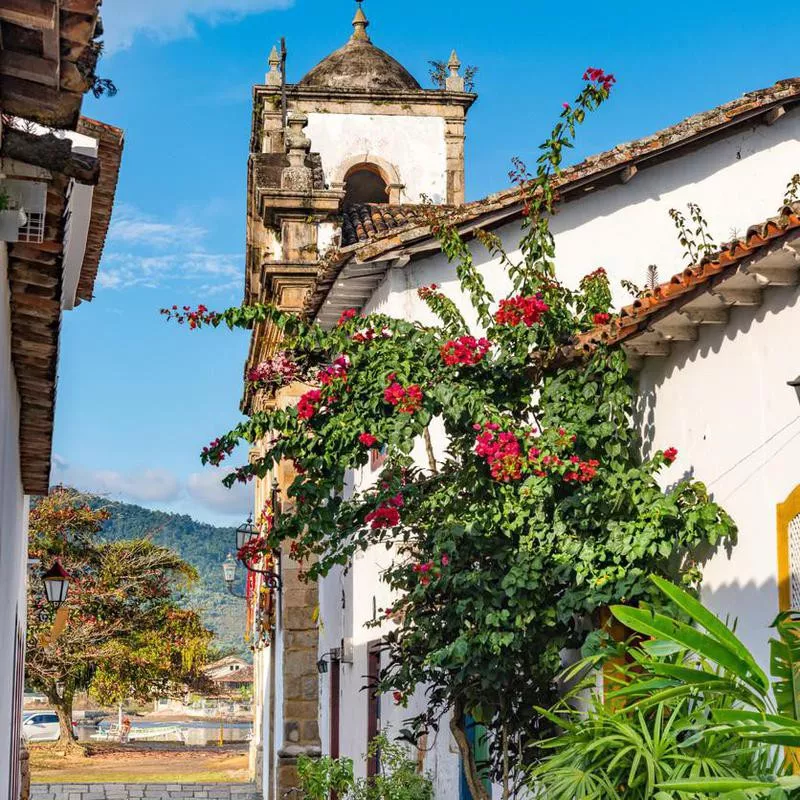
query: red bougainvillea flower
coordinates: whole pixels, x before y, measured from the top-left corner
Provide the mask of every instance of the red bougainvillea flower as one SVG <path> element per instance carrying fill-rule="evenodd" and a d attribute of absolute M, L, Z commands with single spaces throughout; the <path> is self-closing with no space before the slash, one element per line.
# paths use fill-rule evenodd
<path fill-rule="evenodd" d="M 678 455 L 678 451 L 675 447 L 671 447 L 664 451 L 664 457 L 667 463 L 671 464 L 677 459 Z"/>
<path fill-rule="evenodd" d="M 396 527 L 400 522 L 400 515 L 397 509 L 387 504 L 382 504 L 366 516 L 365 521 L 374 530 L 391 527 Z"/>
<path fill-rule="evenodd" d="M 489 428 L 477 438 L 475 450 L 477 456 L 485 459 L 490 468 L 491 474 L 494 479 L 503 482 L 522 479 L 522 459 L 520 442 L 513 433 L 507 432 L 496 433 L 492 426 L 497 424 L 491 423 L 485 427 Z"/>
<path fill-rule="evenodd" d="M 393 693 L 393 697 L 395 704 L 401 704 L 403 701 L 403 694 L 399 691 L 394 691 Z"/>
<path fill-rule="evenodd" d="M 364 432 L 359 437 L 359 442 L 366 447 L 371 448 L 378 442 L 377 438 L 373 435 L 367 432 Z"/>
<path fill-rule="evenodd" d="M 458 339 L 449 341 L 440 349 L 441 356 L 445 364 L 449 366 L 462 365 L 473 365 L 478 363 L 485 357 L 492 345 L 486 338 L 477 339 L 471 336 L 463 336 Z"/>
<path fill-rule="evenodd" d="M 600 84 L 605 91 L 609 92 L 616 82 L 616 77 L 612 74 L 607 74 L 601 69 L 589 67 L 583 75 L 584 80 Z"/>
<path fill-rule="evenodd" d="M 449 566 L 450 562 L 450 558 L 448 554 L 444 553 L 441 557 L 441 563 L 443 567 L 445 567 Z"/>
<path fill-rule="evenodd" d="M 342 326 L 347 322 L 355 317 L 357 313 L 356 310 L 351 308 L 344 311 L 341 315 L 337 323 L 338 326 Z"/>
<path fill-rule="evenodd" d="M 427 286 L 423 286 L 418 289 L 418 295 L 421 299 L 425 300 L 434 295 L 438 292 L 439 284 L 434 283 Z"/>
<path fill-rule="evenodd" d="M 396 407 L 401 413 L 416 413 L 422 405 L 423 399 L 423 392 L 419 385 L 413 384 L 405 388 L 393 378 L 396 378 L 393 374 L 388 377 L 392 382 L 384 391 L 384 400 L 389 404 Z"/>
<path fill-rule="evenodd" d="M 588 483 L 597 475 L 597 468 L 600 462 L 596 460 L 591 460 L 584 462 L 579 459 L 574 462 L 573 458 L 569 459 L 576 468 L 564 474 L 564 482 Z"/>
<path fill-rule="evenodd" d="M 205 305 L 201 304 L 193 311 L 189 305 L 183 307 L 181 312 L 176 304 L 169 308 L 161 309 L 161 314 L 165 316 L 169 319 L 174 319 L 180 324 L 188 323 L 189 328 L 193 330 L 201 326 L 201 324 L 214 324 L 221 318 L 217 312 L 209 311 Z"/>
<path fill-rule="evenodd" d="M 400 515 L 398 509 L 404 507 L 403 495 L 399 494 L 389 500 L 380 504 L 376 509 L 368 514 L 365 518 L 365 522 L 371 525 L 372 530 L 397 526 L 400 522 Z"/>
<path fill-rule="evenodd" d="M 596 313 L 593 318 L 594 324 L 599 326 L 602 325 L 607 325 L 611 319 L 611 315 L 608 313 Z"/>
<path fill-rule="evenodd" d="M 299 400 L 297 408 L 299 419 L 308 420 L 312 419 L 318 408 L 322 398 L 321 390 L 313 389 L 304 394 Z"/>
<path fill-rule="evenodd" d="M 549 306 L 543 301 L 539 295 L 525 297 L 520 296 L 500 301 L 499 309 L 495 315 L 495 322 L 499 325 L 505 325 L 513 327 L 523 324 L 529 327 L 539 323 L 544 313 L 549 310 Z"/>
<path fill-rule="evenodd" d="M 396 406 L 402 402 L 405 396 L 405 391 L 402 386 L 402 385 L 395 381 L 386 388 L 384 392 L 384 400 L 391 405 Z"/>

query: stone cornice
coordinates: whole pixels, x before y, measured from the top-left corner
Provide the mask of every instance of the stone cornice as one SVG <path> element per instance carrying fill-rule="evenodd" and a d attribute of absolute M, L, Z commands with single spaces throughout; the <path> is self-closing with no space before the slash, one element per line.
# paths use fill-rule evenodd
<path fill-rule="evenodd" d="M 362 102 L 375 103 L 377 107 L 374 113 L 380 113 L 381 104 L 420 105 L 450 105 L 463 107 L 465 111 L 471 107 L 478 98 L 478 94 L 463 92 L 450 92 L 442 90 L 376 90 L 368 91 L 345 89 L 306 87 L 290 84 L 287 88 L 287 99 L 292 100 L 305 100 L 347 104 Z M 253 89 L 254 100 L 264 97 L 280 98 L 282 88 L 257 84 Z"/>

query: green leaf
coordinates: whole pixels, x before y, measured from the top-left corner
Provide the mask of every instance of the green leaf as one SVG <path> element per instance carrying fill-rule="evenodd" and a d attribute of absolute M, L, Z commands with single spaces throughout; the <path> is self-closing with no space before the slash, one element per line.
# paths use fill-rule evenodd
<path fill-rule="evenodd" d="M 770 639 L 770 666 L 773 679 L 773 689 L 778 710 L 784 715 L 796 719 L 800 719 L 800 620 L 796 612 L 785 612 L 778 616 L 772 627 L 777 629 L 780 639 Z"/>

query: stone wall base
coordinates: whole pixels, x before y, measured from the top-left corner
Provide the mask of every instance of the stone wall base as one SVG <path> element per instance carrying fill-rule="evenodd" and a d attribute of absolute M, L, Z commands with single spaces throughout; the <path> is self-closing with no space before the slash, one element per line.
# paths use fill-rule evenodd
<path fill-rule="evenodd" d="M 31 800 L 179 800 L 190 800 L 194 798 L 201 800 L 261 800 L 260 796 L 253 784 L 220 784 L 216 783 L 198 784 L 121 784 L 110 783 L 96 784 L 76 783 L 74 784 L 33 784 L 31 788 Z"/>

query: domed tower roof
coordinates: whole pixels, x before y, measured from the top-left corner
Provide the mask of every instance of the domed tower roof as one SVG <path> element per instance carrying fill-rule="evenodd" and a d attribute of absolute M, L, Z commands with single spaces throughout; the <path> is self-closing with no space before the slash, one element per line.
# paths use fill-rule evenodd
<path fill-rule="evenodd" d="M 298 87 L 387 91 L 395 90 L 420 90 L 421 86 L 416 80 L 400 63 L 387 53 L 373 45 L 366 31 L 369 22 L 359 4 L 353 24 L 354 32 L 347 44 L 327 57 L 310 71 L 299 83 Z"/>

